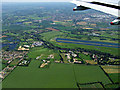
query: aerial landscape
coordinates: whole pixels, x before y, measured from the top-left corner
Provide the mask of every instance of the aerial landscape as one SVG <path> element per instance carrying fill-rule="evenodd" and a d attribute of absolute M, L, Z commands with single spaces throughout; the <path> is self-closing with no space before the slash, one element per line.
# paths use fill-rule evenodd
<path fill-rule="evenodd" d="M 88 88 L 97 88 L 108 89 L 110 88 L 115 89 L 120 86 L 119 74 L 120 75 L 120 61 L 119 48 L 120 50 L 119 42 L 119 26 L 110 25 L 109 22 L 117 17 L 98 11 L 92 9 L 79 12 L 73 12 L 74 4 L 67 2 L 54 2 L 24 3 L 8 3 L 3 3 L 2 8 L 2 35 L 0 35 L 0 43 L 2 43 L 2 48 L 0 45 L 1 53 L 2 53 L 0 63 L 1 63 L 0 78 L 0 83 L 2 83 L 2 88 L 75 88 L 79 89 Z"/>

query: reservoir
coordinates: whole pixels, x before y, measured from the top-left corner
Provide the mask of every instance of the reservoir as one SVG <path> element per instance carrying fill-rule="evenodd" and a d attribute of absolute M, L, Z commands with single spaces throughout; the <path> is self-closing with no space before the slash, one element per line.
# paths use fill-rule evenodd
<path fill-rule="evenodd" d="M 68 39 L 60 38 L 56 38 L 56 42 L 63 43 L 70 43 L 75 44 L 88 45 L 95 46 L 108 47 L 116 48 L 120 48 L 120 45 L 117 43 L 101 42 L 97 41 L 92 41 L 82 40 Z"/>

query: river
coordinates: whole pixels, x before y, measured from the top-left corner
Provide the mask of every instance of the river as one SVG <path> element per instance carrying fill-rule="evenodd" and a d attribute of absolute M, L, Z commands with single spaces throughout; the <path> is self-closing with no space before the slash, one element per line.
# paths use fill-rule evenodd
<path fill-rule="evenodd" d="M 88 45 L 95 46 L 108 47 L 116 48 L 120 48 L 120 45 L 117 43 L 101 42 L 93 41 L 82 40 L 68 39 L 60 38 L 56 38 L 56 42 L 63 43 L 70 43 L 75 44 Z"/>

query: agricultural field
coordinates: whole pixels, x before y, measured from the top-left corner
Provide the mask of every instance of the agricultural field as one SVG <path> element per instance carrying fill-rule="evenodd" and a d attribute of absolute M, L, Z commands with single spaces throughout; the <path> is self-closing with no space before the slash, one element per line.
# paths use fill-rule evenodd
<path fill-rule="evenodd" d="M 99 83 L 95 83 L 91 84 L 83 84 L 78 86 L 82 89 L 89 88 L 101 88 L 102 90 L 103 86 Z"/>
<path fill-rule="evenodd" d="M 107 88 L 115 88 L 119 87 L 120 79 L 119 78 L 120 74 L 119 70 L 120 72 L 120 67 L 118 66 L 102 66 L 102 67 L 104 70 L 108 75 L 111 79 L 114 84 L 108 84 L 104 86 Z"/>
<path fill-rule="evenodd" d="M 76 82 L 81 83 L 99 82 L 103 82 L 101 83 L 106 84 L 112 83 L 111 82 L 101 69 L 97 66 L 92 66 L 80 65 L 66 64 L 62 64 L 52 63 L 49 68 L 38 68 L 40 64 L 40 61 L 38 60 L 32 60 L 28 67 L 25 67 L 19 66 L 3 80 L 3 89 L 4 87 L 7 88 L 53 88 L 51 87 L 57 88 L 61 88 L 59 87 L 66 88 L 77 88 Z"/>
<path fill-rule="evenodd" d="M 119 82 L 120 84 L 120 77 L 119 79 L 120 73 L 110 73 L 108 74 L 113 81 L 114 83 L 118 83 Z"/>
<path fill-rule="evenodd" d="M 72 8 L 76 6 L 71 3 L 67 3 L 63 2 L 59 3 L 52 3 L 44 2 L 38 3 L 14 3 L 13 4 L 9 3 L 3 3 L 2 28 L 2 36 L 0 36 L 2 44 L 2 54 L 1 71 L 1 75 L 3 74 L 2 80 L 3 88 L 78 88 L 109 88 L 117 88 L 120 80 L 118 80 L 120 67 L 116 66 L 120 64 L 120 57 L 118 52 L 120 47 L 118 44 L 119 39 L 118 37 L 119 33 L 118 27 L 114 25 L 109 25 L 113 18 L 117 18 L 116 17 L 91 9 L 80 12 L 73 12 Z"/>
<path fill-rule="evenodd" d="M 120 84 L 119 75 L 120 77 L 120 72 L 119 72 L 120 70 L 120 66 L 102 66 L 102 67 L 106 73 L 107 73 L 114 83 L 118 83 L 119 82 Z"/>
<path fill-rule="evenodd" d="M 120 72 L 120 66 L 102 66 L 102 67 L 106 73 L 112 74 L 113 73 L 120 73 L 119 70 Z"/>
<path fill-rule="evenodd" d="M 103 82 L 101 83 L 106 84 L 111 83 L 111 82 L 107 76 L 105 74 L 100 68 L 99 66 L 91 66 L 87 65 L 89 66 L 83 65 L 74 65 L 74 69 L 76 76 L 76 78 L 77 82 L 82 83 L 86 83 L 99 82 Z"/>
<path fill-rule="evenodd" d="M 59 87 L 66 88 L 77 88 L 75 84 L 76 84 L 74 79 L 74 75 L 72 69 L 71 71 L 72 66 L 71 65 L 57 64 L 52 64 L 49 69 L 42 69 L 38 68 L 40 62 L 38 61 L 31 61 L 30 65 L 28 66 L 30 67 L 17 67 L 9 76 L 4 79 L 3 84 L 3 89 L 4 87 L 7 88 L 53 88 L 51 87 L 57 88 L 61 88 Z"/>
<path fill-rule="evenodd" d="M 96 64 L 98 63 L 93 60 L 85 60 L 86 63 L 91 64 L 93 64 L 96 65 L 94 64 L 98 65 Z"/>

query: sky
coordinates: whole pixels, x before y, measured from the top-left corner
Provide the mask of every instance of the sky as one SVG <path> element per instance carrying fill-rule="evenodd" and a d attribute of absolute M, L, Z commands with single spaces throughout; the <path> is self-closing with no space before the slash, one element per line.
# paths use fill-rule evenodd
<path fill-rule="evenodd" d="M 71 0 L 2 0 L 2 2 L 69 2 L 73 0 Z"/>

